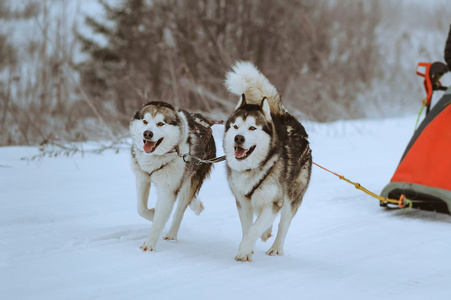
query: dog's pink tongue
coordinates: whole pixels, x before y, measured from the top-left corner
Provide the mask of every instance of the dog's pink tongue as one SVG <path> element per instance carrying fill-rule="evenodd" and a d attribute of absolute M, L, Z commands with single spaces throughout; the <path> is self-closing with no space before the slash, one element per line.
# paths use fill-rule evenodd
<path fill-rule="evenodd" d="M 246 149 L 244 149 L 240 147 L 236 147 L 235 152 L 235 156 L 236 158 L 240 158 L 244 157 L 246 153 Z"/>
<path fill-rule="evenodd" d="M 155 148 L 156 142 L 146 141 L 146 142 L 143 147 L 144 151 L 147 153 L 148 153 L 152 152 Z"/>

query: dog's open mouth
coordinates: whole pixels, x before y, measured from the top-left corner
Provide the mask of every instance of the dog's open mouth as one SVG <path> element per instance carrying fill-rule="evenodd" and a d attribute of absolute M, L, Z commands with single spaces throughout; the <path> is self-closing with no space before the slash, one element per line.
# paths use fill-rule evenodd
<path fill-rule="evenodd" d="M 144 144 L 143 149 L 146 153 L 150 153 L 154 152 L 156 148 L 160 145 L 163 140 L 163 138 L 161 138 L 156 142 L 147 140 L 143 140 Z"/>
<path fill-rule="evenodd" d="M 238 146 L 235 147 L 235 155 L 236 159 L 241 160 L 243 160 L 250 156 L 250 155 L 254 150 L 256 147 L 256 145 L 255 145 L 248 149 L 245 149 Z"/>

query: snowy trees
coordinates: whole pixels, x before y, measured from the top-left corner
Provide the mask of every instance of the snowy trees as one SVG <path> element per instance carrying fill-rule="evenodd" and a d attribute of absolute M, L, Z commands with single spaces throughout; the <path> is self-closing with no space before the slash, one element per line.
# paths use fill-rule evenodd
<path fill-rule="evenodd" d="M 74 75 L 73 62 L 75 47 L 75 37 L 71 34 L 72 27 L 75 23 L 74 16 L 69 14 L 68 0 L 62 0 L 53 2 L 32 0 L 28 1 L 13 1 L 5 0 L 0 2 L 0 123 L 0 145 L 11 144 L 31 144 L 42 143 L 49 139 L 53 139 L 59 136 L 65 139 L 71 139 L 75 135 L 73 131 L 66 129 L 74 127 L 72 116 L 68 113 L 76 95 L 75 87 L 69 78 Z"/>
<path fill-rule="evenodd" d="M 349 109 L 355 100 L 355 93 L 364 87 L 378 72 L 378 50 L 375 44 L 374 34 L 380 15 L 378 1 L 341 1 L 333 4 L 315 1 L 198 0 L 193 1 L 161 0 L 150 1 L 138 0 L 127 0 L 117 7 L 101 1 L 107 16 L 107 22 L 89 18 L 85 20 L 95 32 L 104 36 L 108 42 L 104 47 L 80 35 L 85 49 L 91 56 L 80 68 L 84 86 L 99 103 L 113 103 L 117 118 L 127 123 L 132 112 L 144 102 L 154 99 L 164 100 L 190 109 L 206 111 L 218 110 L 228 112 L 235 102 L 226 92 L 222 82 L 224 74 L 236 60 L 249 60 L 255 63 L 275 84 L 285 97 L 285 103 L 300 110 L 311 119 L 324 121 L 358 116 L 359 111 Z"/>

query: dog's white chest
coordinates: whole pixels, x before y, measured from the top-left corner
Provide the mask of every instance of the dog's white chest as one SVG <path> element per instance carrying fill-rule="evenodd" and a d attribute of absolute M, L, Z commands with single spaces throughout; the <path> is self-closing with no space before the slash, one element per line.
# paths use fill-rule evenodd
<path fill-rule="evenodd" d="M 263 196 L 262 191 L 266 190 L 269 183 L 270 187 L 273 184 L 271 179 L 267 177 L 264 171 L 256 171 L 240 172 L 236 172 L 232 171 L 229 181 L 231 188 L 236 192 L 247 197 L 255 198 L 256 195 Z"/>
<path fill-rule="evenodd" d="M 240 172 L 232 171 L 232 173 L 230 177 L 229 178 L 229 182 L 231 186 L 231 188 L 235 190 L 238 193 L 244 195 L 248 193 L 253 187 L 257 182 L 256 178 L 253 175 L 254 172 Z"/>
<path fill-rule="evenodd" d="M 178 182 L 180 181 L 183 175 L 185 167 L 185 163 L 183 162 L 182 158 L 177 157 L 175 153 L 174 154 L 168 155 L 159 156 L 137 155 L 137 160 L 141 170 L 149 174 L 151 181 L 159 185 L 167 185 L 171 183 Z"/>

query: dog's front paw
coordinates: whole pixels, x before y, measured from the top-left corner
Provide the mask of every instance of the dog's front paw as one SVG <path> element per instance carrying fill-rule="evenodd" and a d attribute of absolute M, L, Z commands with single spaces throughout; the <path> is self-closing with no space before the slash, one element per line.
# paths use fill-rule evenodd
<path fill-rule="evenodd" d="M 243 262 L 251 262 L 252 260 L 252 258 L 253 252 L 246 254 L 239 253 L 235 258 L 236 261 Z"/>
<path fill-rule="evenodd" d="M 144 242 L 142 246 L 139 248 L 144 251 L 154 252 L 155 250 L 155 245 L 147 241 L 145 242 Z"/>
<path fill-rule="evenodd" d="M 275 256 L 277 255 L 282 256 L 284 253 L 282 248 L 272 247 L 265 253 L 270 256 Z"/>
<path fill-rule="evenodd" d="M 169 234 L 167 235 L 162 239 L 169 241 L 177 241 L 177 237 L 178 236 Z"/>

